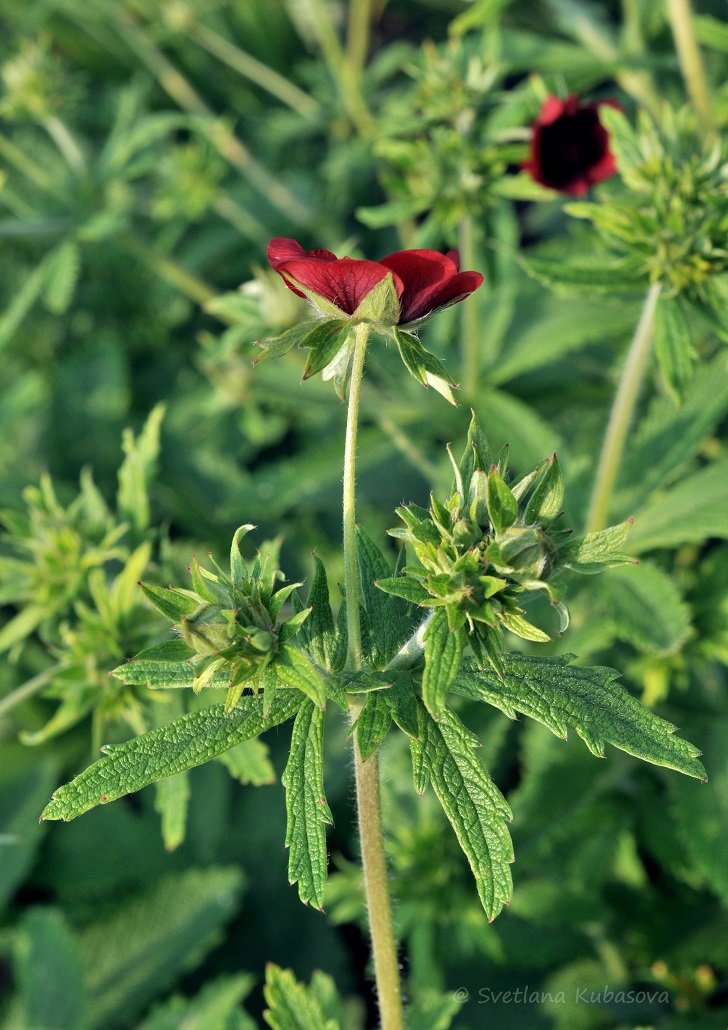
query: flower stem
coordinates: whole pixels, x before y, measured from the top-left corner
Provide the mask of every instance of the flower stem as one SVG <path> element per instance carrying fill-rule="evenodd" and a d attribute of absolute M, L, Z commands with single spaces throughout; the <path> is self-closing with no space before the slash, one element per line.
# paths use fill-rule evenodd
<path fill-rule="evenodd" d="M 690 98 L 704 132 L 709 135 L 715 133 L 715 124 L 710 95 L 710 91 L 702 55 L 697 41 L 693 13 L 689 0 L 666 0 L 666 5 L 682 75 Z"/>
<path fill-rule="evenodd" d="M 611 497 L 628 432 L 641 386 L 652 343 L 655 311 L 661 288 L 661 283 L 654 283 L 648 291 L 637 327 L 626 360 L 612 408 L 600 458 L 587 521 L 587 532 L 597 531 L 606 525 Z"/>
<path fill-rule="evenodd" d="M 378 757 L 376 753 L 363 762 L 354 738 L 354 757 L 362 867 L 366 896 L 382 1030 L 403 1030 L 404 1025 L 399 976 L 383 840 Z M 356 330 L 346 429 L 343 490 L 344 573 L 348 636 L 347 669 L 356 670 L 362 668 L 362 653 L 359 608 L 359 577 L 356 549 L 355 488 L 356 444 L 361 386 L 369 329 L 366 324 L 360 324 Z M 350 716 L 354 722 L 363 708 L 361 701 L 355 699 L 350 702 Z"/>
<path fill-rule="evenodd" d="M 358 424 L 358 415 L 363 371 L 369 328 L 364 322 L 356 327 L 352 374 L 350 383 L 346 429 L 343 486 L 343 525 L 344 579 L 347 614 L 348 645 L 347 652 L 347 669 L 356 670 L 362 668 L 362 656 L 359 608 L 359 580 L 356 545 L 355 481 L 356 469 L 356 447 Z"/>

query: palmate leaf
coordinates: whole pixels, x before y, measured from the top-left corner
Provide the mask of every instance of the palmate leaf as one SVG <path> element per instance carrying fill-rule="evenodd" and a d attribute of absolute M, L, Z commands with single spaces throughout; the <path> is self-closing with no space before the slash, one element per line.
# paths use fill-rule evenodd
<path fill-rule="evenodd" d="M 426 774 L 456 834 L 473 872 L 481 901 L 489 920 L 493 919 L 510 900 L 512 889 L 510 866 L 514 856 L 510 836 L 504 821 L 512 818 L 511 810 L 472 749 L 480 744 L 450 709 L 445 707 L 437 723 L 424 707 L 419 704 L 419 741 L 411 741 L 416 784 Z"/>
<path fill-rule="evenodd" d="M 700 751 L 690 743 L 675 736 L 675 727 L 643 706 L 615 681 L 620 674 L 604 666 L 587 668 L 570 665 L 575 656 L 543 657 L 527 656 L 514 653 L 503 656 L 505 676 L 502 680 L 486 670 L 479 670 L 471 660 L 465 660 L 452 688 L 471 699 L 486 701 L 514 719 L 519 711 L 544 724 L 556 734 L 566 738 L 568 727 L 572 726 L 594 754 L 602 757 L 607 742 L 624 751 L 651 763 L 671 768 L 697 778 L 706 779 L 705 771 L 698 758 Z"/>
<path fill-rule="evenodd" d="M 126 743 L 105 749 L 107 757 L 99 760 L 70 782 L 58 789 L 40 818 L 71 820 L 99 804 L 109 802 L 158 780 L 198 765 L 294 716 L 301 704 L 301 695 L 296 691 L 275 693 L 267 715 L 263 715 L 263 699 L 259 697 L 244 697 L 232 713 L 225 715 L 222 703 L 186 715 L 166 726 L 153 730 Z"/>
<path fill-rule="evenodd" d="M 324 795 L 323 778 L 323 713 L 311 700 L 305 700 L 299 709 L 293 729 L 289 758 L 282 779 L 286 792 L 287 827 L 285 845 L 290 849 L 288 875 L 291 883 L 298 883 L 299 896 L 304 903 L 310 901 L 322 909 L 327 869 L 326 837 L 324 823 L 332 823 L 332 817 Z"/>

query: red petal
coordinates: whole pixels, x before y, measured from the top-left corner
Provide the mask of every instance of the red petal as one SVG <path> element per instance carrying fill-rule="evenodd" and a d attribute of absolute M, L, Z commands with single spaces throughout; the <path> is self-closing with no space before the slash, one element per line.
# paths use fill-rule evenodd
<path fill-rule="evenodd" d="M 457 303 L 465 299 L 482 285 L 484 278 L 481 273 L 474 271 L 467 271 L 458 273 L 420 293 L 409 308 L 403 307 L 400 323 L 406 323 L 414 321 L 437 310 Z"/>
<path fill-rule="evenodd" d="M 380 263 L 398 274 L 404 285 L 404 291 L 402 295 L 400 323 L 409 322 L 420 316 L 412 311 L 423 312 L 422 298 L 427 295 L 439 284 L 457 275 L 458 265 L 449 254 L 444 255 L 436 251 L 423 249 L 415 249 L 396 252 L 382 259 Z M 431 306 L 425 310 L 432 310 Z"/>
<path fill-rule="evenodd" d="M 283 261 L 276 270 L 285 277 L 289 277 L 332 303 L 346 314 L 353 314 L 361 302 L 381 280 L 391 271 L 378 262 L 345 258 L 332 260 L 329 258 L 313 259 L 305 257 L 294 260 Z M 394 279 L 398 294 L 402 292 L 396 274 Z M 289 284 L 290 288 L 298 292 L 293 285 Z"/>
<path fill-rule="evenodd" d="M 332 261 L 337 260 L 336 255 L 327 250 L 319 250 L 305 251 L 296 240 L 285 238 L 274 238 L 269 242 L 267 254 L 268 260 L 272 267 L 277 270 L 278 265 L 284 261 L 295 260 L 317 260 Z"/>

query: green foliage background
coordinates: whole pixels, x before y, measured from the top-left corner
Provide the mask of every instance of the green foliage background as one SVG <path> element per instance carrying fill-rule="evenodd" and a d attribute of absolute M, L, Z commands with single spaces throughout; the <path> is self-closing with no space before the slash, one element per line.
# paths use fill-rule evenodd
<path fill-rule="evenodd" d="M 369 55 L 359 18 L 369 7 L 310 0 L 0 0 L 0 504 L 7 514 L 0 549 L 0 1018 L 9 1030 L 200 1026 L 231 1029 L 260 1025 L 265 962 L 274 961 L 308 983 L 315 968 L 332 975 L 344 1000 L 339 1012 L 322 977 L 298 1001 L 345 1027 L 373 1026 L 345 731 L 331 719 L 324 774 L 332 815 L 327 916 L 303 906 L 287 883 L 283 786 L 289 728 L 193 771 L 188 789 L 174 778 L 63 826 L 36 822 L 52 791 L 96 758 L 100 744 L 116 744 L 204 702 L 121 687 L 107 672 L 167 631 L 134 583 L 180 583 L 193 553 L 224 556 L 237 525 L 253 521 L 258 545 L 281 534 L 281 563 L 290 581 L 311 580 L 314 547 L 338 580 L 343 408 L 328 383 L 300 380 L 304 362 L 297 351 L 253 369 L 251 341 L 292 326 L 306 310 L 265 266 L 265 246 L 273 235 L 373 259 L 405 246 L 460 247 L 463 267 L 483 269 L 487 285 L 425 330 L 426 340 L 461 385 L 459 410 L 416 384 L 382 343 L 371 346 L 362 404 L 358 475 L 359 520 L 383 548 L 396 505 L 447 490 L 451 475 L 443 444 L 464 441 L 471 404 L 495 447 L 509 440 L 511 467 L 522 474 L 557 448 L 567 483 L 568 525 L 583 526 L 602 434 L 644 289 L 553 291 L 547 271 L 595 248 L 592 228 L 565 216 L 561 199 L 517 175 L 530 125 L 547 91 L 618 97 L 627 111 L 686 101 L 664 5 L 650 1 L 498 0 L 374 3 Z M 409 991 L 422 1007 L 417 1027 L 594 1029 L 644 1027 L 724 1030 L 728 1024 L 728 493 L 725 274 L 721 275 L 711 322 L 690 302 L 679 311 L 692 344 L 677 373 L 651 367 L 609 518 L 637 517 L 629 546 L 642 562 L 569 587 L 572 627 L 550 652 L 621 670 L 627 688 L 703 749 L 708 786 L 611 750 L 598 762 L 582 744 L 459 698 L 460 710 L 483 743 L 484 763 L 513 810 L 515 899 L 494 924 L 487 923 L 466 863 L 432 794 L 415 796 L 405 747 L 385 744 L 385 818 Z M 728 122 L 728 34 L 723 3 L 696 3 L 717 122 Z M 669 1001 L 575 1003 L 575 991 L 667 991 Z M 567 1001 L 511 1005 L 491 999 L 524 986 Z M 293 996 L 294 984 L 273 974 L 265 1003 Z M 430 1001 L 457 988 L 470 992 L 465 1004 Z"/>

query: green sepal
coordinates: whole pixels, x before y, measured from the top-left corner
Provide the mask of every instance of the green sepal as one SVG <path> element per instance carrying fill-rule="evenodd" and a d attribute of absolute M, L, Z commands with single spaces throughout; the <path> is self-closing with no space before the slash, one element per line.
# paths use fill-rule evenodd
<path fill-rule="evenodd" d="M 382 692 L 381 696 L 385 699 L 390 708 L 393 720 L 408 736 L 415 738 L 419 735 L 417 713 L 418 708 L 416 695 L 413 689 L 411 677 L 405 673 L 400 673 L 395 678 L 389 690 Z"/>
<path fill-rule="evenodd" d="M 556 453 L 546 460 L 533 485 L 532 492 L 527 504 L 523 521 L 525 525 L 539 524 L 544 527 L 548 526 L 560 512 L 564 496 L 564 484 Z"/>
<path fill-rule="evenodd" d="M 636 558 L 619 550 L 626 538 L 633 523 L 633 518 L 629 518 L 622 523 L 587 535 L 583 537 L 569 540 L 559 551 L 559 564 L 576 572 L 587 574 L 595 574 L 607 568 L 627 564 L 637 564 Z"/>
<path fill-rule="evenodd" d="M 404 599 L 414 604 L 420 604 L 430 599 L 430 594 L 420 581 L 404 576 L 398 576 L 375 580 L 377 588 L 387 593 Z"/>
<path fill-rule="evenodd" d="M 281 624 L 279 628 L 279 642 L 284 643 L 296 636 L 304 623 L 311 614 L 312 609 L 309 607 L 295 614 L 289 619 Z"/>
<path fill-rule="evenodd" d="M 167 618 L 174 622 L 178 622 L 182 616 L 190 615 L 197 611 L 202 601 L 196 598 L 189 592 L 171 588 L 162 588 L 141 582 L 140 586 L 146 596 L 158 611 Z"/>
<path fill-rule="evenodd" d="M 454 680 L 460 665 L 467 636 L 466 632 L 461 628 L 451 632 L 446 612 L 440 609 L 435 613 L 424 634 L 425 648 L 425 666 L 422 682 L 422 696 L 427 709 L 436 720 L 444 710 L 446 696 Z"/>
<path fill-rule="evenodd" d="M 529 622 L 518 612 L 512 609 L 504 609 L 498 616 L 503 625 L 510 631 L 523 639 L 545 643 L 551 641 L 551 637 L 543 631 Z"/>
<path fill-rule="evenodd" d="M 390 272 L 367 294 L 351 317 L 352 322 L 367 322 L 390 326 L 396 325 L 399 321 L 400 313 L 400 304 L 394 284 L 393 274 Z"/>
<path fill-rule="evenodd" d="M 378 748 L 389 730 L 392 719 L 392 713 L 385 697 L 379 691 L 368 695 L 355 725 L 355 731 L 358 750 L 362 760 L 366 761 Z"/>
<path fill-rule="evenodd" d="M 197 653 L 178 637 L 174 639 L 167 640 L 141 651 L 130 660 L 132 663 L 141 661 L 146 662 L 178 663 L 197 657 Z M 121 665 L 110 674 L 115 675 L 126 666 Z"/>
<path fill-rule="evenodd" d="M 248 576 L 248 569 L 240 550 L 240 540 L 256 527 L 251 524 L 245 524 L 237 529 L 235 533 L 231 544 L 230 561 L 230 570 L 231 580 L 234 586 L 239 587 Z"/>
<path fill-rule="evenodd" d="M 261 350 L 253 363 L 257 364 L 267 360 L 280 357 L 284 355 L 295 346 L 302 346 L 307 338 L 321 323 L 318 318 L 300 323 L 289 329 L 279 336 L 260 339 L 255 343 Z"/>
<path fill-rule="evenodd" d="M 326 691 L 323 681 L 308 657 L 300 649 L 288 644 L 281 644 L 275 659 L 274 666 L 276 672 L 283 685 L 300 690 L 303 694 L 309 698 L 320 708 L 324 709 L 326 701 Z"/>
<path fill-rule="evenodd" d="M 342 347 L 351 328 L 351 323 L 335 320 L 330 320 L 320 324 L 305 341 L 305 346 L 311 348 L 302 379 L 307 380 L 328 366 Z"/>
<path fill-rule="evenodd" d="M 431 386 L 435 389 L 453 405 L 458 406 L 449 389 L 456 385 L 442 362 L 423 347 L 417 337 L 410 333 L 395 328 L 393 332 L 402 360 L 413 377 L 424 386 Z"/>
<path fill-rule="evenodd" d="M 491 523 L 496 533 L 501 533 L 515 522 L 518 515 L 518 503 L 512 492 L 503 479 L 494 465 L 488 474 L 487 491 L 487 507 Z"/>

